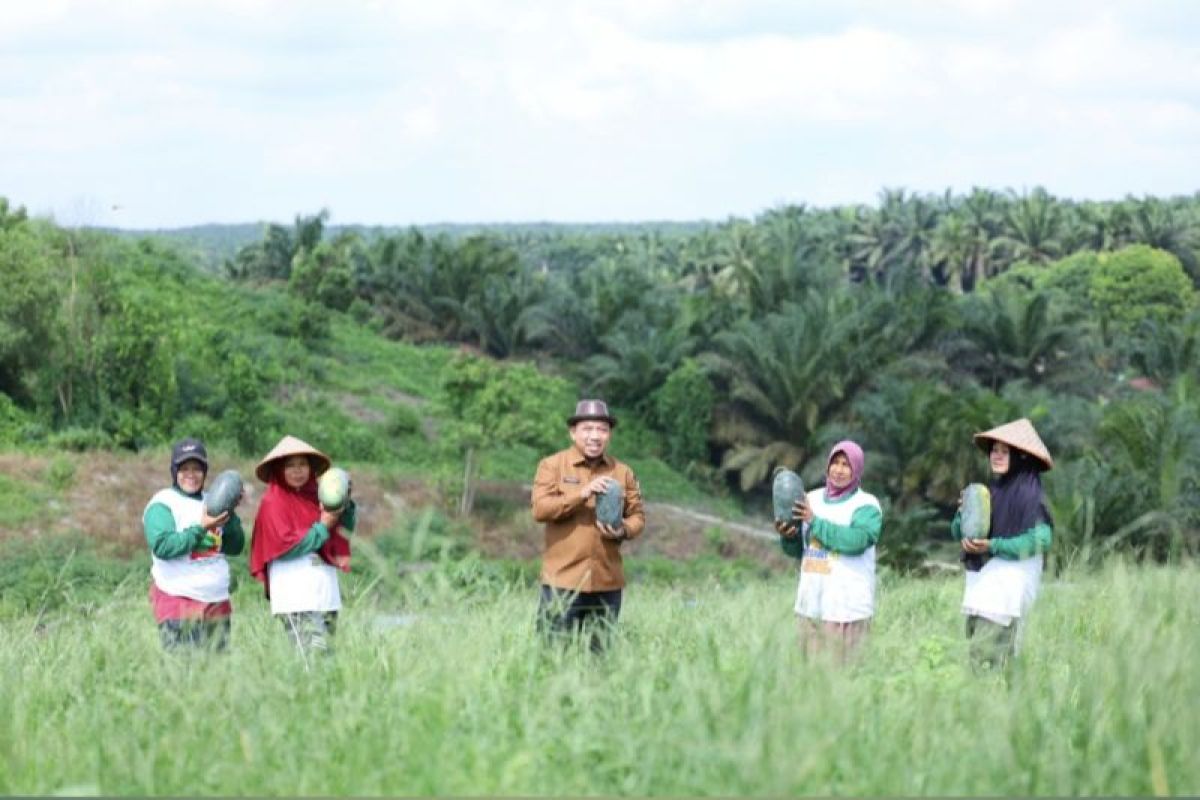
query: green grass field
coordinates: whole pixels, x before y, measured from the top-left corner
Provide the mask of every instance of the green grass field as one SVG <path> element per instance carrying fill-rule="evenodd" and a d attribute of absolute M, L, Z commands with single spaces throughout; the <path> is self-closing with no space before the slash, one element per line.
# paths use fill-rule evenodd
<path fill-rule="evenodd" d="M 535 596 L 531 588 L 425 596 L 411 624 L 387 627 L 368 594 L 350 591 L 335 656 L 307 673 L 253 586 L 242 586 L 236 598 L 235 647 L 226 656 L 163 655 L 140 588 L 130 587 L 92 613 L 9 619 L 0 628 L 0 793 L 227 795 L 781 795 L 1200 794 L 1200 670 L 1200 572 L 1195 567 L 1153 568 L 1112 564 L 1100 572 L 1047 583 L 1027 631 L 1022 656 L 1011 677 L 973 675 L 965 666 L 957 579 L 884 581 L 870 649 L 853 669 L 803 663 L 795 644 L 791 579 L 784 576 L 731 589 L 701 584 L 631 586 L 615 649 L 606 657 L 542 648 L 530 629 Z"/>

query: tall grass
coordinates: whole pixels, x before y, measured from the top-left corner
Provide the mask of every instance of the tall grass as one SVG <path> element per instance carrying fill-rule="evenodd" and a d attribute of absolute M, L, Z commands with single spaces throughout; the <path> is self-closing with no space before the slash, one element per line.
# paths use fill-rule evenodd
<path fill-rule="evenodd" d="M 631 586 L 615 646 L 607 656 L 540 646 L 531 629 L 534 598 L 528 589 L 427 597 L 409 624 L 390 627 L 365 599 L 349 599 L 334 657 L 306 671 L 252 586 L 239 591 L 232 652 L 223 656 L 172 657 L 161 654 L 144 599 L 125 596 L 85 618 L 62 616 L 47 624 L 19 618 L 0 626 L 0 788 L 2 793 L 459 795 L 1122 794 L 1199 793 L 1200 575 L 1194 567 L 1150 568 L 1119 565 L 1047 585 L 1026 631 L 1022 654 L 1012 675 L 973 675 L 968 668 L 957 608 L 961 587 L 957 579 L 885 582 L 869 649 L 852 669 L 804 662 L 796 651 L 791 580 L 783 577 L 735 588 Z"/>

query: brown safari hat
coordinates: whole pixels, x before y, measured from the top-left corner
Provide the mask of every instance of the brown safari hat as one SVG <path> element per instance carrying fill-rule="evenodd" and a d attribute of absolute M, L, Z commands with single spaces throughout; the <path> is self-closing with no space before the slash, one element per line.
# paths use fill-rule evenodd
<path fill-rule="evenodd" d="M 992 442 L 1000 442 L 1029 455 L 1041 462 L 1044 472 L 1053 468 L 1053 461 L 1051 455 L 1039 436 L 1030 420 L 1024 417 L 987 431 L 974 434 L 974 441 L 985 453 L 990 451 Z"/>
<path fill-rule="evenodd" d="M 607 422 L 611 427 L 615 428 L 617 424 L 617 419 L 610 414 L 605 401 L 594 399 L 578 400 L 574 414 L 566 420 L 569 427 L 583 420 L 602 420 Z"/>
<path fill-rule="evenodd" d="M 304 455 L 317 462 L 314 466 L 314 474 L 319 475 L 328 469 L 331 464 L 331 459 L 299 438 L 286 434 L 275 446 L 258 464 L 255 470 L 257 477 L 265 483 L 269 481 L 275 462 L 293 455 Z"/>

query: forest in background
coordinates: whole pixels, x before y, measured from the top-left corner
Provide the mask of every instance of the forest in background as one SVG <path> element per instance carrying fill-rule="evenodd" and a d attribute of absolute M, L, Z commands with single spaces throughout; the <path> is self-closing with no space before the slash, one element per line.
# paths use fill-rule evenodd
<path fill-rule="evenodd" d="M 828 445 L 847 435 L 868 450 L 868 487 L 886 503 L 888 564 L 914 567 L 944 528 L 962 484 L 984 478 L 984 459 L 970 446 L 971 433 L 1019 416 L 1032 418 L 1057 460 L 1046 481 L 1056 532 L 1056 556 L 1064 563 L 1122 550 L 1161 559 L 1200 548 L 1200 311 L 1197 307 L 1200 197 L 1073 203 L 1038 189 L 1021 193 L 977 189 L 965 195 L 931 196 L 884 190 L 877 205 L 823 209 L 789 206 L 709 226 L 516 226 L 452 231 L 330 228 L 326 211 L 263 227 L 260 237 L 218 261 L 160 235 L 137 238 L 59 227 L 0 200 L 0 267 L 8 280 L 0 311 L 0 440 L 10 447 L 145 448 L 194 432 L 253 456 L 280 430 L 311 431 L 349 458 L 381 463 L 413 457 L 460 471 L 477 454 L 494 476 L 526 481 L 529 459 L 561 441 L 562 410 L 581 394 L 605 396 L 623 418 L 617 451 L 649 460 L 699 492 L 759 505 L 775 466 L 795 467 L 816 484 Z"/>

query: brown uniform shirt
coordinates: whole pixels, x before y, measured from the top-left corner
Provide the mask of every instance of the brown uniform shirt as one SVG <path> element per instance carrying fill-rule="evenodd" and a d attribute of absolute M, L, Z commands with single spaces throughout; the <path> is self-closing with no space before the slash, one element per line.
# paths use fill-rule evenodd
<path fill-rule="evenodd" d="M 546 523 L 541 582 L 554 587 L 587 592 L 606 591 L 624 588 L 625 583 L 619 542 L 605 537 L 596 525 L 594 495 L 583 501 L 579 492 L 594 479 L 602 475 L 610 476 L 621 484 L 624 491 L 623 517 L 625 538 L 631 539 L 641 536 L 645 523 L 640 487 L 632 471 L 628 466 L 606 454 L 590 466 L 581 451 L 574 446 L 543 459 L 539 464 L 532 489 L 532 508 L 535 521 Z"/>

